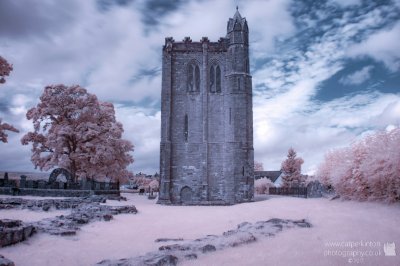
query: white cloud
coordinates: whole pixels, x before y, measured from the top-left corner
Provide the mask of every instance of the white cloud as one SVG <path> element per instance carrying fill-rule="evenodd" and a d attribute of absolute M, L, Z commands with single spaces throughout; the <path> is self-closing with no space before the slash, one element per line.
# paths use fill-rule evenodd
<path fill-rule="evenodd" d="M 130 170 L 136 173 L 140 171 L 152 174 L 159 171 L 160 132 L 161 120 L 160 112 L 153 113 L 153 109 L 148 109 L 133 107 L 120 106 L 116 105 L 116 114 L 117 120 L 123 124 L 124 130 L 123 138 L 131 141 L 135 145 L 133 155 L 134 159 L 134 163 L 130 168 Z"/>
<path fill-rule="evenodd" d="M 294 147 L 305 160 L 304 171 L 310 173 L 316 169 L 317 165 L 323 158 L 325 152 L 335 147 L 349 145 L 352 140 L 364 132 L 373 129 L 384 129 L 388 124 L 400 124 L 398 109 L 400 102 L 400 96 L 391 94 L 362 94 L 349 97 L 345 96 L 326 103 L 317 103 L 314 99 L 321 83 L 330 78 L 344 67 L 343 62 L 349 55 L 346 50 L 354 43 L 354 37 L 367 29 L 373 28 L 384 23 L 385 13 L 381 7 L 373 10 L 356 18 L 347 14 L 336 21 L 338 27 L 330 28 L 324 34 L 309 45 L 305 52 L 294 49 L 277 56 L 265 67 L 256 71 L 253 77 L 253 87 L 263 85 L 268 89 L 262 91 L 258 90 L 254 97 L 254 122 L 255 156 L 257 161 L 263 162 L 266 169 L 278 170 L 282 161 L 285 157 L 289 147 Z M 360 84 L 369 77 L 372 65 L 347 77 L 344 82 Z"/>
<path fill-rule="evenodd" d="M 40 94 L 45 85 L 63 83 L 67 85 L 79 84 L 84 86 L 91 91 L 99 95 L 102 100 L 123 101 L 139 101 L 149 97 L 153 99 L 160 97 L 155 95 L 153 81 L 148 79 L 139 83 L 140 87 L 129 82 L 140 74 L 141 70 L 159 66 L 161 48 L 163 39 L 157 36 L 147 36 L 143 34 L 144 29 L 140 19 L 141 15 L 137 8 L 129 8 L 115 7 L 106 12 L 100 12 L 96 6 L 96 1 L 76 1 L 80 8 L 67 27 L 63 27 L 57 32 L 48 33 L 46 37 L 40 36 L 33 38 L 26 42 L 11 39 L 7 40 L 3 50 L 7 58 L 14 66 L 14 70 L 8 81 L 6 86 L 18 88 L 26 88 L 29 84 L 33 85 L 35 90 Z M 159 50 L 153 48 L 157 42 Z"/>
<path fill-rule="evenodd" d="M 348 49 L 347 54 L 350 57 L 357 57 L 368 56 L 372 58 L 377 61 L 383 62 L 387 68 L 394 72 L 400 70 L 400 49 L 397 47 L 400 42 L 400 21 L 390 29 L 383 29 L 374 34 L 370 36 L 364 41 L 360 43 L 355 44 Z"/>
<path fill-rule="evenodd" d="M 372 69 L 373 71 L 373 66 L 366 66 L 361 69 L 344 77 L 342 77 L 339 81 L 339 82 L 345 85 L 357 85 L 361 84 L 370 78 L 371 74 Z"/>
<path fill-rule="evenodd" d="M 241 8 L 239 10 L 247 19 L 249 24 L 250 32 L 251 49 L 252 55 L 256 58 L 270 56 L 272 52 L 275 52 L 275 41 L 280 38 L 287 38 L 296 32 L 293 18 L 290 13 L 290 4 L 293 2 L 288 0 L 270 1 L 265 1 L 260 0 L 256 1 L 247 1 L 243 7 L 243 12 Z M 233 15 L 229 13 L 230 17 Z"/>
<path fill-rule="evenodd" d="M 33 85 L 36 94 L 40 94 L 45 85 L 63 83 L 68 85 L 81 84 L 104 100 L 111 101 L 128 101 L 139 102 L 147 98 L 160 99 L 161 72 L 154 73 L 156 78 L 140 78 L 142 70 L 161 68 L 161 51 L 165 37 L 172 36 L 178 41 L 189 35 L 195 41 L 199 41 L 205 35 L 213 42 L 226 35 L 226 20 L 234 15 L 235 9 L 234 3 L 228 0 L 218 1 L 193 1 L 180 5 L 179 9 L 164 16 L 160 24 L 148 32 L 143 24 L 141 11 L 145 2 L 133 2 L 129 8 L 116 6 L 104 12 L 99 11 L 95 0 L 82 2 L 74 0 L 65 7 L 63 19 L 51 19 L 53 25 L 43 36 L 40 31 L 29 33 L 34 36 L 25 42 L 18 39 L 5 39 L 0 45 L 8 60 L 14 64 L 14 71 L 9 79 L 7 86 L 15 88 L 26 88 L 29 84 Z M 259 55 L 272 51 L 275 38 L 293 33 L 294 28 L 288 8 L 289 1 L 250 1 L 239 11 L 248 18 L 251 30 L 252 52 Z M 30 24 L 42 23 L 39 15 L 34 15 Z M 42 7 L 50 14 L 53 7 L 51 1 Z M 281 20 L 280 28 L 274 27 L 274 21 Z M 57 24 L 63 25 L 58 31 L 54 30 Z M 32 26 L 32 31 L 37 28 Z M 131 82 L 135 79 L 139 82 Z"/>
<path fill-rule="evenodd" d="M 342 7 L 357 6 L 361 4 L 361 0 L 332 0 L 331 2 L 335 3 Z"/>
<path fill-rule="evenodd" d="M 135 144 L 133 169 L 138 171 L 158 169 L 160 118 L 153 106 L 158 106 L 161 93 L 161 72 L 157 71 L 161 66 L 161 51 L 165 37 L 172 36 L 178 41 L 189 35 L 196 42 L 206 35 L 213 42 L 226 35 L 226 21 L 235 13 L 235 3 L 229 0 L 215 1 L 192 1 L 178 5 L 178 9 L 163 16 L 159 23 L 150 30 L 143 23 L 145 1 L 135 1 L 126 6 L 115 5 L 106 10 L 99 10 L 96 0 L 86 1 L 73 0 L 68 3 L 57 3 L 50 1 L 43 3 L 37 3 L 24 15 L 25 9 L 17 5 L 7 7 L 17 15 L 8 22 L 17 31 L 7 30 L 8 37 L 0 38 L 0 46 L 2 53 L 14 66 L 14 70 L 2 88 L 4 99 L 10 99 L 6 106 L 11 113 L 2 115 L 7 121 L 11 120 L 22 132 L 11 137 L 6 149 L 16 157 L 24 158 L 18 166 L 29 168 L 29 149 L 20 147 L 19 138 L 32 128 L 31 122 L 25 119 L 26 110 L 34 106 L 46 85 L 62 83 L 68 85 L 79 84 L 98 96 L 101 101 L 119 102 L 119 101 L 140 103 L 144 101 L 149 103 L 145 112 L 138 107 L 123 107 L 116 105 L 117 118 L 123 122 L 125 129 L 125 137 Z M 252 49 L 256 53 L 273 50 L 274 41 L 277 36 L 290 34 L 294 29 L 288 7 L 289 1 L 251 1 L 240 7 L 240 12 L 248 18 L 251 31 Z M 1 166 L 16 165 L 8 161 L 1 160 Z M 280 19 L 282 25 L 278 28 L 274 26 L 274 21 Z M 142 75 L 150 69 L 156 70 L 151 75 Z"/>
<path fill-rule="evenodd" d="M 282 108 L 275 109 L 276 105 L 275 99 L 267 100 L 264 105 L 255 106 L 254 115 L 255 156 L 257 161 L 263 162 L 266 169 L 273 170 L 278 170 L 282 161 L 285 157 L 289 147 L 293 147 L 305 160 L 303 169 L 307 172 L 311 172 L 323 158 L 323 154 L 329 150 L 337 147 L 349 145 L 351 141 L 364 132 L 373 129 L 384 129 L 389 125 L 400 125 L 400 95 L 375 93 L 343 97 L 324 104 L 303 107 L 301 112 L 298 107 L 290 111 L 291 103 L 280 102 Z"/>

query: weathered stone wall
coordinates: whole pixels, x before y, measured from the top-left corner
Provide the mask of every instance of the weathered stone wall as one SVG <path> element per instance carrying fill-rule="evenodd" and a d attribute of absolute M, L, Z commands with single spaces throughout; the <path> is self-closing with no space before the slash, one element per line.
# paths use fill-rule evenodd
<path fill-rule="evenodd" d="M 92 180 L 83 180 L 80 182 L 60 182 L 49 179 L 49 181 L 43 180 L 32 180 L 23 175 L 22 175 L 19 181 L 15 180 L 10 180 L 6 177 L 0 180 L 0 194 L 11 195 L 25 195 L 42 196 L 65 197 L 78 197 L 105 194 L 113 194 L 118 195 L 120 194 L 118 182 L 99 182 Z"/>
<path fill-rule="evenodd" d="M 4 187 L 0 187 L 0 194 L 6 195 L 23 196 L 29 195 L 33 196 L 50 197 L 84 197 L 94 195 L 120 195 L 120 190 L 67 190 L 45 189 L 33 189 L 22 188 Z"/>
<path fill-rule="evenodd" d="M 253 160 L 252 84 L 251 77 L 249 72 L 248 35 L 247 22 L 238 13 L 229 21 L 227 37 L 211 43 L 205 36 L 200 42 L 193 42 L 187 37 L 181 42 L 176 42 L 171 38 L 167 38 L 163 51 L 162 99 L 160 159 L 160 173 L 161 177 L 159 203 L 170 204 L 231 204 L 252 200 L 254 191 Z M 217 74 L 211 74 L 218 65 L 220 72 L 220 91 L 217 87 Z M 194 70 L 197 65 L 199 75 L 198 80 Z M 239 25 L 235 28 L 232 23 Z"/>

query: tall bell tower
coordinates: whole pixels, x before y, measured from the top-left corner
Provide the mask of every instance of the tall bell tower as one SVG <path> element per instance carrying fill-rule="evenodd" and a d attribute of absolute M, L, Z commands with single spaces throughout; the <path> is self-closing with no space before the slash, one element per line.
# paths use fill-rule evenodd
<path fill-rule="evenodd" d="M 229 19 L 227 26 L 227 35 L 216 42 L 212 42 L 205 36 L 198 42 L 194 42 L 187 36 L 180 42 L 176 42 L 170 37 L 166 38 L 163 50 L 161 114 L 160 173 L 160 191 L 158 203 L 162 204 L 223 205 L 252 201 L 254 192 L 254 175 L 252 95 L 252 81 L 249 69 L 249 31 L 246 19 L 236 10 L 235 16 Z"/>

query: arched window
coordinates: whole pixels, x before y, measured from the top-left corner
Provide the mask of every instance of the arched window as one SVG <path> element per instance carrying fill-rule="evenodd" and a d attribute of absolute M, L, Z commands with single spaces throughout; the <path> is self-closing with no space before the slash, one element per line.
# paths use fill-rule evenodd
<path fill-rule="evenodd" d="M 211 66 L 210 71 L 210 92 L 215 92 L 215 71 L 214 66 Z"/>
<path fill-rule="evenodd" d="M 192 63 L 188 65 L 187 72 L 187 91 L 190 92 L 196 92 L 200 90 L 200 70 L 197 64 L 193 63 Z"/>
<path fill-rule="evenodd" d="M 219 93 L 221 92 L 221 71 L 219 66 L 217 66 L 216 69 L 216 92 Z"/>
<path fill-rule="evenodd" d="M 186 113 L 184 120 L 184 134 L 185 142 L 189 141 L 188 140 L 188 116 Z"/>
<path fill-rule="evenodd" d="M 221 70 L 219 66 L 217 65 L 212 65 L 210 69 L 210 92 L 214 93 L 215 92 L 220 93 L 221 91 Z"/>

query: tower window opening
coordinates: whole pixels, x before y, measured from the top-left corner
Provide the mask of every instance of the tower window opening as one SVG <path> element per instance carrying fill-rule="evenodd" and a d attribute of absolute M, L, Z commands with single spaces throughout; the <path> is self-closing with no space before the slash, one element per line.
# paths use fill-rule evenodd
<path fill-rule="evenodd" d="M 187 91 L 190 92 L 196 92 L 200 90 L 200 70 L 197 64 L 193 63 L 190 63 L 187 69 Z"/>
<path fill-rule="evenodd" d="M 221 70 L 219 66 L 217 66 L 216 69 L 216 92 L 219 93 L 221 92 Z"/>
<path fill-rule="evenodd" d="M 188 116 L 186 113 L 184 120 L 184 137 L 186 143 L 188 140 Z"/>
<path fill-rule="evenodd" d="M 249 61 L 247 57 L 244 61 L 245 68 L 244 66 L 244 72 L 249 73 L 250 72 L 249 69 L 250 71 L 249 66 Z"/>
<path fill-rule="evenodd" d="M 210 92 L 215 92 L 215 71 L 214 66 L 211 66 L 210 71 Z"/>
<path fill-rule="evenodd" d="M 221 70 L 219 66 L 218 65 L 214 66 L 213 64 L 210 69 L 210 77 L 209 75 L 210 83 L 210 92 L 214 93 L 215 92 L 220 93 L 221 91 Z"/>

